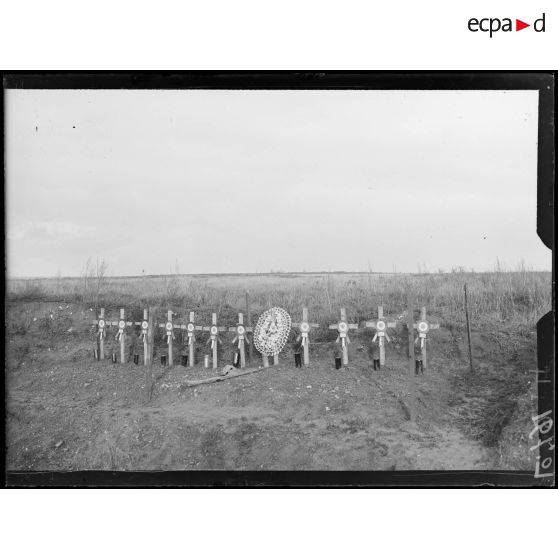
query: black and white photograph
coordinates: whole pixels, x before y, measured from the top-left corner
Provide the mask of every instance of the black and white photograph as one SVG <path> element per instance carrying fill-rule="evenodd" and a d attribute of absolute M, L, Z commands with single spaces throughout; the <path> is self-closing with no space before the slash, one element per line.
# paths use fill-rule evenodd
<path fill-rule="evenodd" d="M 542 157 L 541 87 L 555 87 L 552 76 L 531 74 L 506 87 L 513 74 L 498 74 L 490 87 L 485 75 L 457 75 L 453 83 L 438 74 L 426 85 L 405 73 L 383 81 L 373 74 L 329 79 L 326 72 L 242 76 L 233 73 L 230 82 L 207 74 L 151 79 L 148 73 L 134 80 L 118 74 L 67 75 L 49 81 L 48 74 L 6 75 L 4 81 L 6 307 L 5 322 L 6 469 L 10 473 L 79 474 L 182 473 L 181 482 L 225 480 L 228 473 L 250 485 L 256 472 L 281 474 L 281 485 L 303 472 L 330 475 L 348 485 L 360 474 L 383 475 L 381 482 L 411 483 L 409 473 L 522 472 L 526 485 L 554 480 L 553 458 L 545 454 L 555 401 L 547 398 L 548 413 L 541 405 L 541 373 L 553 369 L 553 353 L 544 361 L 539 321 L 546 315 L 552 324 L 553 254 L 541 235 L 539 181 L 553 171 L 551 158 Z"/>

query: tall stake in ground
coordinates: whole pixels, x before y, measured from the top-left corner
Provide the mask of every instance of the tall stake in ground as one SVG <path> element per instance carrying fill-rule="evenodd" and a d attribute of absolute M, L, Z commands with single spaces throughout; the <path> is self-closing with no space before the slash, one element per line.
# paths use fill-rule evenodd
<path fill-rule="evenodd" d="M 168 355 L 168 362 L 169 366 L 173 366 L 173 327 L 174 327 L 172 322 L 173 314 L 172 310 L 168 310 L 167 315 L 167 321 L 165 327 L 167 330 Z"/>
<path fill-rule="evenodd" d="M 146 366 L 145 383 L 146 402 L 150 402 L 151 398 L 153 385 L 153 375 L 152 371 L 153 359 L 153 354 L 156 324 L 154 319 L 155 313 L 155 308 L 151 307 L 148 310 L 147 348 L 147 351 L 145 361 Z"/>
<path fill-rule="evenodd" d="M 307 307 L 303 307 L 302 317 L 302 321 L 299 323 L 293 323 L 292 326 L 298 329 L 300 333 L 297 339 L 298 342 L 300 339 L 303 349 L 304 366 L 309 366 L 309 333 L 311 328 L 316 328 L 320 325 L 316 323 L 309 323 L 309 315 Z"/>
<path fill-rule="evenodd" d="M 99 337 L 99 356 L 100 360 L 104 360 L 104 338 L 105 332 L 104 334 L 105 320 L 105 309 L 101 307 L 100 312 L 100 316 L 99 320 L 102 320 L 102 325 Z"/>
<path fill-rule="evenodd" d="M 151 306 L 148 310 L 148 320 L 147 341 L 147 345 L 146 364 L 152 365 L 153 363 L 154 340 L 155 334 L 155 323 L 154 319 L 155 313 L 155 308 Z"/>
<path fill-rule="evenodd" d="M 143 341 L 144 349 L 144 365 L 148 365 L 149 361 L 148 354 L 148 336 L 144 335 Z M 148 321 L 148 310 L 144 308 L 143 313 L 143 322 L 144 322 Z M 146 329 L 149 329 L 149 321 L 148 323 L 148 328 Z"/>
<path fill-rule="evenodd" d="M 125 348 L 125 341 L 126 335 L 125 328 L 126 324 L 125 319 L 125 310 L 120 308 L 120 316 L 119 327 L 121 331 L 120 334 L 120 356 L 121 363 L 126 363 Z"/>
<path fill-rule="evenodd" d="M 347 316 L 345 308 L 340 308 L 340 320 L 337 324 L 333 324 L 329 325 L 329 329 L 334 329 L 338 331 L 338 337 L 336 343 L 341 341 L 342 353 L 343 365 L 348 365 L 348 345 L 350 342 L 348 335 L 349 329 L 358 329 L 358 324 L 349 324 L 347 320 Z"/>
<path fill-rule="evenodd" d="M 415 410 L 415 392 L 416 388 L 415 375 L 414 340 L 414 329 L 413 306 L 413 301 L 409 292 L 407 302 L 407 317 L 408 339 L 408 352 L 409 382 L 410 392 L 408 402 L 408 406 L 410 418 L 410 421 L 414 422 L 416 413 Z"/>
<path fill-rule="evenodd" d="M 468 345 L 470 365 L 470 369 L 471 373 L 474 373 L 474 369 L 472 353 L 471 336 L 468 307 L 467 285 L 465 282 L 464 287 L 464 296 L 465 310 L 467 330 L 468 340 Z"/>
<path fill-rule="evenodd" d="M 252 328 L 248 328 L 244 323 L 243 314 L 239 312 L 238 317 L 238 324 L 234 327 L 229 327 L 229 331 L 232 331 L 236 333 L 236 335 L 233 340 L 233 344 L 237 345 L 238 352 L 239 356 L 239 361 L 240 368 L 245 368 L 246 364 L 245 351 L 245 343 L 247 336 L 246 334 L 248 331 L 252 332 Z"/>
<path fill-rule="evenodd" d="M 252 324 L 250 304 L 249 291 L 246 291 L 246 312 L 247 324 L 248 328 L 252 329 Z M 253 339 L 248 338 L 246 346 L 247 352 L 247 358 L 248 362 L 251 362 L 252 349 Z"/>

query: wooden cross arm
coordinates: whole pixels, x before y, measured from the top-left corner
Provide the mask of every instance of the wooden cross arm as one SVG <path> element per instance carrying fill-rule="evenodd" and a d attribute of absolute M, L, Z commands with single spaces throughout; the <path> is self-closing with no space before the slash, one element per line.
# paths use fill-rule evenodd
<path fill-rule="evenodd" d="M 317 323 L 308 323 L 309 326 L 315 328 L 317 328 L 321 326 Z M 300 329 L 301 323 L 297 323 L 299 322 L 295 323 L 292 323 L 292 326 L 296 328 Z M 337 326 L 335 325 L 334 327 L 336 328 Z M 330 327 L 331 329 L 331 326 Z"/>
<path fill-rule="evenodd" d="M 440 324 L 429 324 L 429 329 L 438 329 L 440 328 Z"/>
<path fill-rule="evenodd" d="M 227 327 L 223 326 L 219 326 L 218 329 L 218 331 L 225 332 L 223 331 L 227 331 Z"/>
<path fill-rule="evenodd" d="M 358 324 L 348 324 L 349 329 L 358 329 Z"/>
<path fill-rule="evenodd" d="M 373 328 L 377 328 L 377 322 L 378 321 L 375 320 L 371 321 L 366 321 L 364 327 Z M 396 322 L 389 322 L 385 321 L 386 327 L 390 328 L 394 328 L 398 325 L 397 324 Z"/>
<path fill-rule="evenodd" d="M 228 327 L 228 331 L 234 332 L 232 331 L 236 332 L 237 328 L 236 326 L 232 327 Z"/>
<path fill-rule="evenodd" d="M 338 328 L 338 324 L 332 324 L 328 326 L 328 329 L 337 330 Z"/>

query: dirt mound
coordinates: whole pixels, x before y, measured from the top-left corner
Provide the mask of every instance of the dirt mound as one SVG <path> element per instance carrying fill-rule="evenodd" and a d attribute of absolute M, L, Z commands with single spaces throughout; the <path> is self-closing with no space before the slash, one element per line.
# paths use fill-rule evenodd
<path fill-rule="evenodd" d="M 217 383 L 181 389 L 186 380 L 214 376 L 212 369 L 153 366 L 152 370 L 129 363 L 123 365 L 93 361 L 92 309 L 77 306 L 35 303 L 30 305 L 17 304 L 10 309 L 11 328 L 8 340 L 7 393 L 7 467 L 12 470 L 141 469 L 277 469 L 282 470 L 493 469 L 502 450 L 497 444 L 502 432 L 511 439 L 510 425 L 525 383 L 508 357 L 508 371 L 496 366 L 503 354 L 492 353 L 492 369 L 472 379 L 467 373 L 467 364 L 455 352 L 462 344 L 454 332 L 442 331 L 431 339 L 428 371 L 416 378 L 417 400 L 417 424 L 408 423 L 404 404 L 411 389 L 407 369 L 406 346 L 388 348 L 388 366 L 374 372 L 367 347 L 370 335 L 353 336 L 350 366 L 335 370 L 331 343 L 311 346 L 312 362 L 308 369 L 296 369 L 289 350 L 280 356 L 280 365 L 257 373 Z M 157 351 L 166 350 L 162 341 Z"/>

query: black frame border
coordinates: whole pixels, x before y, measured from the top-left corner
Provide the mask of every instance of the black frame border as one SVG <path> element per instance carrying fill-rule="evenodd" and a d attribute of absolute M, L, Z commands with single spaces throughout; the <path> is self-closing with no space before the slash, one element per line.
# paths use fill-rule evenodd
<path fill-rule="evenodd" d="M 554 421 L 555 348 L 554 343 L 554 242 L 555 118 L 555 71 L 520 72 L 469 71 L 465 72 L 416 72 L 286 71 L 264 72 L 224 71 L 158 72 L 11 72 L 3 74 L 3 89 L 164 89 L 287 89 L 454 90 L 539 90 L 537 189 L 537 233 L 545 245 L 552 250 L 552 310 L 538 321 L 537 331 L 539 414 L 551 409 Z M 282 487 L 431 487 L 436 486 L 459 487 L 538 487 L 554 485 L 554 477 L 537 479 L 532 471 L 462 471 L 71 471 L 67 472 L 27 471 L 6 471 L 5 482 L 8 487 L 227 487 L 233 488 Z M 554 474 L 554 449 L 551 454 Z M 547 436 L 555 436 L 553 427 Z"/>

